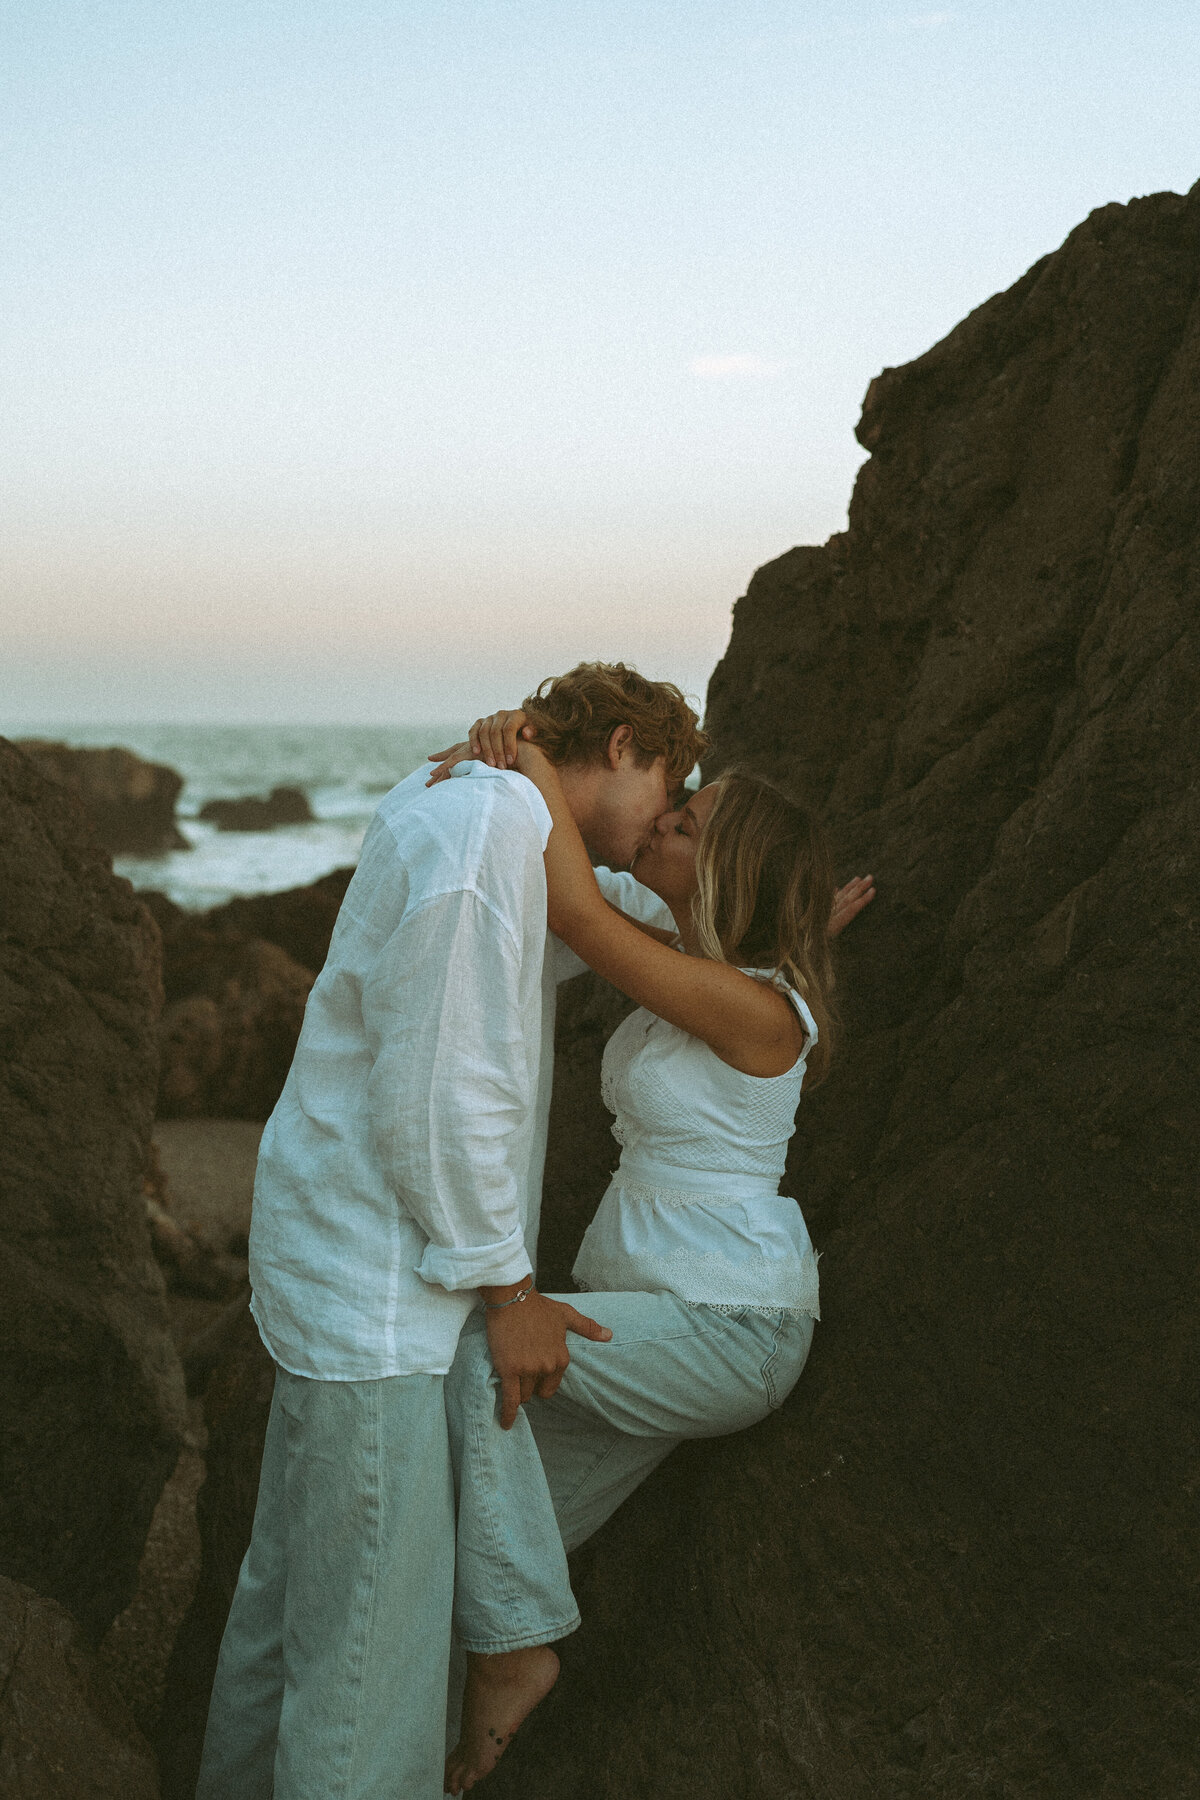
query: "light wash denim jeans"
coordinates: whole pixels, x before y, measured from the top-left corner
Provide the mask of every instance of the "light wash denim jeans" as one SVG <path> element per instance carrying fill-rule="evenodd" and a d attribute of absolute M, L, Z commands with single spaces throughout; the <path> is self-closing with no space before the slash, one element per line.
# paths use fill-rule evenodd
<path fill-rule="evenodd" d="M 254 1525 L 222 1644 L 209 1717 L 196 1800 L 441 1800 L 454 1554 L 453 1490 L 441 1376 L 423 1374 L 360 1382 L 316 1381 L 278 1370 L 266 1440 Z"/>
<path fill-rule="evenodd" d="M 445 1388 L 458 1503 L 454 1636 L 467 1651 L 494 1652 L 553 1642 L 576 1628 L 580 1620 L 568 1579 L 566 1554 L 595 1531 L 680 1440 L 733 1433 L 756 1422 L 781 1403 L 801 1373 L 814 1334 L 812 1318 L 783 1312 L 726 1314 L 662 1293 L 594 1292 L 562 1297 L 614 1332 L 608 1344 L 569 1334 L 570 1365 L 554 1398 L 527 1401 L 509 1432 L 499 1426 L 499 1397 L 481 1312 L 468 1319 Z"/>

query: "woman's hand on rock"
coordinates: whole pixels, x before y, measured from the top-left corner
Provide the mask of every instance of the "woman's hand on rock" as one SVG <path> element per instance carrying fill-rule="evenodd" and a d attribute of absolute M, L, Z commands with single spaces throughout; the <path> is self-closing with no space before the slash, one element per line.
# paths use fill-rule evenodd
<path fill-rule="evenodd" d="M 869 875 L 864 877 L 856 877 L 836 891 L 829 924 L 829 935 L 834 938 L 852 921 L 875 896 L 873 876 Z"/>
<path fill-rule="evenodd" d="M 439 763 L 426 785 L 430 785 L 448 777 L 453 767 L 462 760 L 478 760 L 497 768 L 511 768 L 516 766 L 519 737 L 530 739 L 536 736 L 536 728 L 528 723 L 524 709 L 501 709 L 477 719 L 470 728 L 468 739 L 429 756 L 428 760 Z"/>

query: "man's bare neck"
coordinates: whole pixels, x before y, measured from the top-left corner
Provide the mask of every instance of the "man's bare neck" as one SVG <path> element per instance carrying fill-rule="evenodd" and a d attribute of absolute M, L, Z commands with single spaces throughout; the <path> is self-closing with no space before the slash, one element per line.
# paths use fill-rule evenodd
<path fill-rule="evenodd" d="M 582 764 L 557 765 L 557 772 L 566 802 L 590 854 L 594 854 L 591 829 L 593 821 L 595 805 L 595 772 Z"/>

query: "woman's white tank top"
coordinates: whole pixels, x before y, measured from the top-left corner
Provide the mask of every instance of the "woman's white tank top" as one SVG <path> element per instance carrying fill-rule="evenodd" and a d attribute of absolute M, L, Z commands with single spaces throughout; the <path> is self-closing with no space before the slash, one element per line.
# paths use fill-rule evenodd
<path fill-rule="evenodd" d="M 723 1062 L 702 1040 L 640 1008 L 623 1021 L 605 1048 L 601 1095 L 616 1119 L 612 1132 L 622 1146 L 621 1162 L 583 1239 L 573 1272 L 578 1286 L 597 1291 L 669 1291 L 690 1302 L 735 1309 L 791 1310 L 819 1318 L 817 1260 L 798 1204 L 778 1194 L 809 1052 L 817 1040 L 817 1026 L 806 1003 L 794 989 L 784 989 L 807 1029 L 804 1050 L 789 1072 L 771 1079 L 748 1076 Z"/>

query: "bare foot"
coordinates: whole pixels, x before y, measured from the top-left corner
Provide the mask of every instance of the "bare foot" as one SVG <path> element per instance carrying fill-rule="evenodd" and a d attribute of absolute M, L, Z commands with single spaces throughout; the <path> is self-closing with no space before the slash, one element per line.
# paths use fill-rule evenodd
<path fill-rule="evenodd" d="M 446 1761 L 444 1787 L 447 1794 L 466 1792 L 491 1771 L 521 1723 L 552 1688 L 559 1672 L 559 1658 L 547 1645 L 493 1654 L 469 1654 L 460 1740 Z"/>

